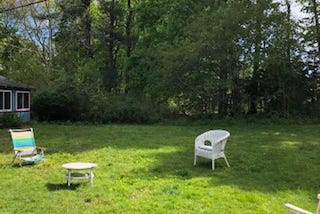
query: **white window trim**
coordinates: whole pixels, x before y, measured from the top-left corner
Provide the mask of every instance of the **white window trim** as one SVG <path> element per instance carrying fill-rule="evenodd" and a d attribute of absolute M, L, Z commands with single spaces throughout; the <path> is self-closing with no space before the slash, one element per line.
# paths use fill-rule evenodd
<path fill-rule="evenodd" d="M 5 95 L 4 97 L 5 92 L 9 92 L 10 94 L 10 109 L 0 109 L 0 112 L 12 112 L 12 91 L 10 90 L 2 90 L 1 88 L 0 92 L 3 92 L 3 106 L 4 104 L 3 108 L 5 105 Z"/>
<path fill-rule="evenodd" d="M 16 107 L 16 111 L 30 111 L 30 107 L 31 103 L 30 102 L 31 102 L 30 97 L 30 92 L 28 91 L 16 91 L 16 98 L 15 96 L 16 101 L 15 105 Z M 18 108 L 18 93 L 23 93 L 23 94 L 27 93 L 28 95 L 29 103 L 28 104 L 28 108 Z M 22 103 L 23 105 L 23 102 Z"/>

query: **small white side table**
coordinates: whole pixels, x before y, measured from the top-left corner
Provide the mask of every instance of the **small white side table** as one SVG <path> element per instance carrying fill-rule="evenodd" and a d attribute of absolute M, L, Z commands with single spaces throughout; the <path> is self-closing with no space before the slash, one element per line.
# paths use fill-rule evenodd
<path fill-rule="evenodd" d="M 93 183 L 93 176 L 94 178 L 93 170 L 97 165 L 92 163 L 78 162 L 74 162 L 72 163 L 67 163 L 62 165 L 63 168 L 67 169 L 67 175 L 66 173 L 68 187 L 69 186 L 70 186 L 72 178 L 73 179 L 75 180 L 80 179 L 88 179 L 92 187 Z M 84 172 L 72 172 L 73 170 L 80 171 L 86 171 Z"/>

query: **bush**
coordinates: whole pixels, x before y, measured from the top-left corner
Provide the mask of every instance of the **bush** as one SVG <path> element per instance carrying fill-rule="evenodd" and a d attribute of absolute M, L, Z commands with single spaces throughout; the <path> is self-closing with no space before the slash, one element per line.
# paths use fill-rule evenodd
<path fill-rule="evenodd" d="M 81 100 L 80 100 L 78 95 L 77 90 L 72 87 L 65 86 L 61 86 L 56 88 L 50 88 L 39 93 L 34 96 L 33 101 L 33 111 L 35 118 L 41 121 L 65 121 L 69 120 L 74 121 L 78 120 L 80 112 L 79 113 L 80 108 L 80 104 Z"/>
<path fill-rule="evenodd" d="M 154 120 L 158 120 L 156 118 L 156 114 L 154 106 L 150 101 L 144 100 L 140 100 L 137 98 L 132 97 L 123 95 L 121 96 L 117 95 L 119 96 L 110 96 L 108 100 L 109 102 L 109 107 L 106 112 L 107 120 L 113 122 L 136 123 L 143 123 L 154 122 Z"/>
<path fill-rule="evenodd" d="M 16 114 L 12 113 L 4 113 L 0 115 L 0 127 L 3 128 L 16 128 L 21 126 L 22 124 L 21 120 L 19 118 Z"/>
<path fill-rule="evenodd" d="M 160 111 L 161 108 L 156 106 L 149 100 L 128 95 L 118 95 L 107 93 L 100 91 L 87 90 L 83 87 L 73 87 L 64 85 L 60 85 L 45 90 L 33 96 L 33 111 L 35 118 L 41 121 L 79 121 L 99 123 L 107 123 L 111 122 L 122 123 L 148 123 L 158 121 L 161 117 L 163 111 Z"/>
<path fill-rule="evenodd" d="M 87 112 L 86 116 L 88 121 L 91 121 L 101 123 L 115 122 L 118 123 L 149 123 L 158 121 L 161 117 L 161 113 L 159 111 L 160 107 L 156 108 L 151 101 L 127 95 L 100 94 L 99 96 L 95 96 L 90 98 L 90 104 L 91 108 Z"/>

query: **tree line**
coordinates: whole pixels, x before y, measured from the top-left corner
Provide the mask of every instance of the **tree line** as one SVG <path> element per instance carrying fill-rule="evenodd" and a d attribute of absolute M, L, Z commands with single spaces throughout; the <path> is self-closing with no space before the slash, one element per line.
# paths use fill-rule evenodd
<path fill-rule="evenodd" d="M 319 112 L 319 59 L 320 51 L 319 0 L 196 0 L 75 0 L 69 1 L 49 0 L 25 7 L 0 13 L 0 74 L 37 87 L 34 99 L 35 110 L 43 120 L 60 119 L 80 120 L 121 121 L 144 121 L 171 113 L 194 116 L 211 115 L 231 116 L 260 114 L 286 116 L 295 115 L 315 115 Z M 1 0 L 2 10 L 16 7 L 33 1 Z M 305 16 L 296 18 L 293 13 L 296 4 Z"/>

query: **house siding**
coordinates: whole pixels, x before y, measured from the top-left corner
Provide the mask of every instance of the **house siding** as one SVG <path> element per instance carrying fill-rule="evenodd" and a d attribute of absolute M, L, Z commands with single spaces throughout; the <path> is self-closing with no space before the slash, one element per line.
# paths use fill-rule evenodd
<path fill-rule="evenodd" d="M 12 106 L 13 112 L 15 112 L 17 116 L 18 117 L 19 117 L 21 121 L 25 122 L 29 122 L 31 118 L 30 113 L 30 111 L 17 111 L 16 108 L 17 105 L 16 100 L 16 92 L 18 91 L 22 91 L 31 92 L 27 90 L 14 90 L 16 89 L 12 90 Z"/>
<path fill-rule="evenodd" d="M 22 120 L 20 121 L 26 122 L 30 121 L 31 117 L 31 112 L 30 114 L 31 108 L 31 92 L 34 88 L 30 86 L 20 83 L 10 81 L 6 78 L 5 77 L 0 75 L 0 89 L 3 90 L 11 91 L 11 97 L 12 99 L 11 104 L 12 108 L 11 111 L 5 112 L 1 112 L 0 115 L 3 114 L 10 112 L 14 113 Z M 29 92 L 29 108 L 25 108 L 19 109 L 17 112 L 17 105 L 16 94 L 17 90 L 19 92 Z"/>
<path fill-rule="evenodd" d="M 16 114 L 20 119 L 21 121 L 25 122 L 29 122 L 30 120 L 30 112 L 16 112 Z"/>
<path fill-rule="evenodd" d="M 0 111 L 0 115 L 8 113 L 15 113 L 18 118 L 20 118 L 21 121 L 25 122 L 29 122 L 31 118 L 31 115 L 30 110 L 24 111 L 17 111 L 16 106 L 17 106 L 16 99 L 16 92 L 19 91 L 23 91 L 31 93 L 31 91 L 29 90 L 23 90 L 19 89 L 19 90 L 14 89 L 10 89 L 6 88 L 7 89 L 1 89 L 0 87 L 0 91 L 1 90 L 11 91 L 11 111 L 1 112 Z M 31 102 L 31 100 L 28 101 Z"/>

